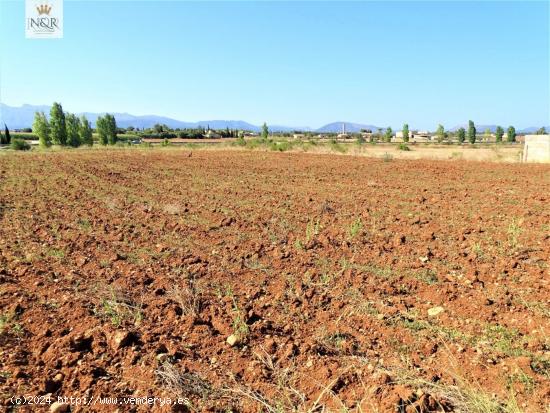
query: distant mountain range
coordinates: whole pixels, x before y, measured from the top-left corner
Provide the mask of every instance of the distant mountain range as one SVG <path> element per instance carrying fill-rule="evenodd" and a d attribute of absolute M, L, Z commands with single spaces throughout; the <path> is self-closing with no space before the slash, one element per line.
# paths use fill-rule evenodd
<path fill-rule="evenodd" d="M 146 115 L 138 116 L 126 113 L 113 113 L 119 127 L 124 128 L 131 126 L 142 129 L 151 127 L 157 124 L 165 124 L 171 128 L 195 128 L 199 126 L 215 129 L 231 129 L 248 130 L 257 132 L 261 130 L 261 126 L 251 124 L 241 120 L 207 120 L 195 122 L 189 122 L 156 115 Z M 35 112 L 41 111 L 49 115 L 51 106 L 25 104 L 20 107 L 14 107 L 0 103 L 0 122 L 7 124 L 10 129 L 19 129 L 32 127 Z M 304 131 L 310 131 L 322 133 L 342 133 L 344 123 L 346 132 L 352 133 L 359 132 L 364 129 L 375 132 L 379 129 L 386 130 L 376 125 L 361 124 L 344 121 L 340 121 L 327 124 L 317 129 L 302 126 L 297 127 L 278 125 L 269 125 L 270 130 L 279 132 Z M 84 114 L 94 126 L 98 117 L 105 113 L 84 112 L 77 115 Z M 496 125 L 475 125 L 479 134 L 489 128 L 493 133 L 496 129 Z M 516 131 L 520 133 L 533 133 L 540 127 L 530 127 Z M 454 131 L 461 127 L 468 127 L 459 125 L 449 130 Z M 550 132 L 550 125 L 545 128 Z"/>

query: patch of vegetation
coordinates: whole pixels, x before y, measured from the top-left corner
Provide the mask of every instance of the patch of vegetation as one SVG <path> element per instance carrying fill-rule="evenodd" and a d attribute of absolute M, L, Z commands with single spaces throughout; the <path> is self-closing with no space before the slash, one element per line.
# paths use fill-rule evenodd
<path fill-rule="evenodd" d="M 408 145 L 404 143 L 400 143 L 397 147 L 397 150 L 405 151 L 409 151 L 411 150 L 409 146 Z"/>
<path fill-rule="evenodd" d="M 236 299 L 233 297 L 233 307 L 232 311 L 233 315 L 232 324 L 233 333 L 242 340 L 246 339 L 250 333 L 249 326 L 247 325 L 245 316 L 243 312 L 239 307 Z"/>
<path fill-rule="evenodd" d="M 429 381 L 421 378 L 414 372 L 402 370 L 392 373 L 396 383 L 423 390 L 426 393 L 433 395 L 436 399 L 447 400 L 452 407 L 454 412 L 475 413 L 522 413 L 515 399 L 512 394 L 508 399 L 503 401 L 486 392 L 479 383 L 470 381 L 462 375 L 451 371 L 450 373 L 453 379 L 453 384 L 449 384 L 439 381 Z"/>
<path fill-rule="evenodd" d="M 303 249 L 305 245 L 306 245 L 316 236 L 320 233 L 322 227 L 319 219 L 314 220 L 313 218 L 308 221 L 306 226 L 305 237 L 304 241 L 297 239 L 295 242 L 295 247 L 298 249 Z"/>
<path fill-rule="evenodd" d="M 141 322 L 143 317 L 141 306 L 136 303 L 120 290 L 112 286 L 98 286 L 94 292 L 97 301 L 94 309 L 94 313 L 101 318 L 108 319 L 115 327 L 119 327 L 127 322 L 138 326 Z"/>
<path fill-rule="evenodd" d="M 331 150 L 340 153 L 345 153 L 347 152 L 347 148 L 342 144 L 338 143 L 336 139 L 332 138 L 329 142 L 329 146 Z"/>
<path fill-rule="evenodd" d="M 350 226 L 348 233 L 350 239 L 354 238 L 359 234 L 363 227 L 363 225 L 360 217 L 358 217 Z"/>
<path fill-rule="evenodd" d="M 525 349 L 524 351 L 522 344 L 525 340 L 524 338 L 517 329 L 510 329 L 500 325 L 487 325 L 484 330 L 483 334 L 484 338 L 488 340 L 492 348 L 506 355 L 515 357 L 529 354 Z"/>
<path fill-rule="evenodd" d="M 437 275 L 433 270 L 429 269 L 424 269 L 414 273 L 414 277 L 423 282 L 429 285 L 432 285 L 438 283 L 438 279 Z"/>
<path fill-rule="evenodd" d="M 46 255 L 52 257 L 59 259 L 63 259 L 65 256 L 65 252 L 61 249 L 50 248 L 46 250 Z"/>
<path fill-rule="evenodd" d="M 29 143 L 22 139 L 19 139 L 15 138 L 11 140 L 11 144 L 10 145 L 11 149 L 16 150 L 26 151 L 31 149 L 31 147 Z"/>
<path fill-rule="evenodd" d="M 524 372 L 520 370 L 520 371 L 514 373 L 507 378 L 507 385 L 508 389 L 513 391 L 516 384 L 522 385 L 524 391 L 528 393 L 532 393 L 536 385 L 535 380 Z"/>
<path fill-rule="evenodd" d="M 520 234 L 523 232 L 522 226 L 522 220 L 512 219 L 509 225 L 507 230 L 508 240 L 509 246 L 513 249 L 517 248 Z"/>

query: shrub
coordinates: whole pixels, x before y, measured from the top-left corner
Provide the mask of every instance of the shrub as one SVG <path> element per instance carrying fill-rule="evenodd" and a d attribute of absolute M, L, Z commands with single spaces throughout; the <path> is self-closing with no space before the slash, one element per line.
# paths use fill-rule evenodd
<path fill-rule="evenodd" d="M 11 149 L 16 150 L 24 150 L 22 151 L 30 150 L 31 148 L 30 144 L 24 140 L 20 139 L 13 139 L 11 142 Z"/>
<path fill-rule="evenodd" d="M 25 140 L 38 140 L 39 138 L 37 134 L 31 133 L 18 133 L 16 134 L 12 134 L 12 138 L 16 139 Z"/>
<path fill-rule="evenodd" d="M 400 143 L 397 148 L 399 150 L 405 151 L 409 151 L 411 150 L 409 146 L 404 143 Z"/>

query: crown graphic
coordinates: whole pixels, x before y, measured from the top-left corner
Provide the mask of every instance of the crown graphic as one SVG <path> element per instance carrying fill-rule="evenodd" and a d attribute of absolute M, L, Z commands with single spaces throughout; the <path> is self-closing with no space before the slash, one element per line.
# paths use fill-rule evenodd
<path fill-rule="evenodd" d="M 51 6 L 44 4 L 37 6 L 36 8 L 39 14 L 40 15 L 44 14 L 49 15 L 50 12 L 52 8 Z"/>

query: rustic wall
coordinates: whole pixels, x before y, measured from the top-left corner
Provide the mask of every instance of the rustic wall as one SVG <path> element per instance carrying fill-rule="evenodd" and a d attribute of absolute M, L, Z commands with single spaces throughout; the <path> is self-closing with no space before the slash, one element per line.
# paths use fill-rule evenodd
<path fill-rule="evenodd" d="M 550 162 L 550 135 L 526 135 L 523 153 L 523 162 Z"/>

